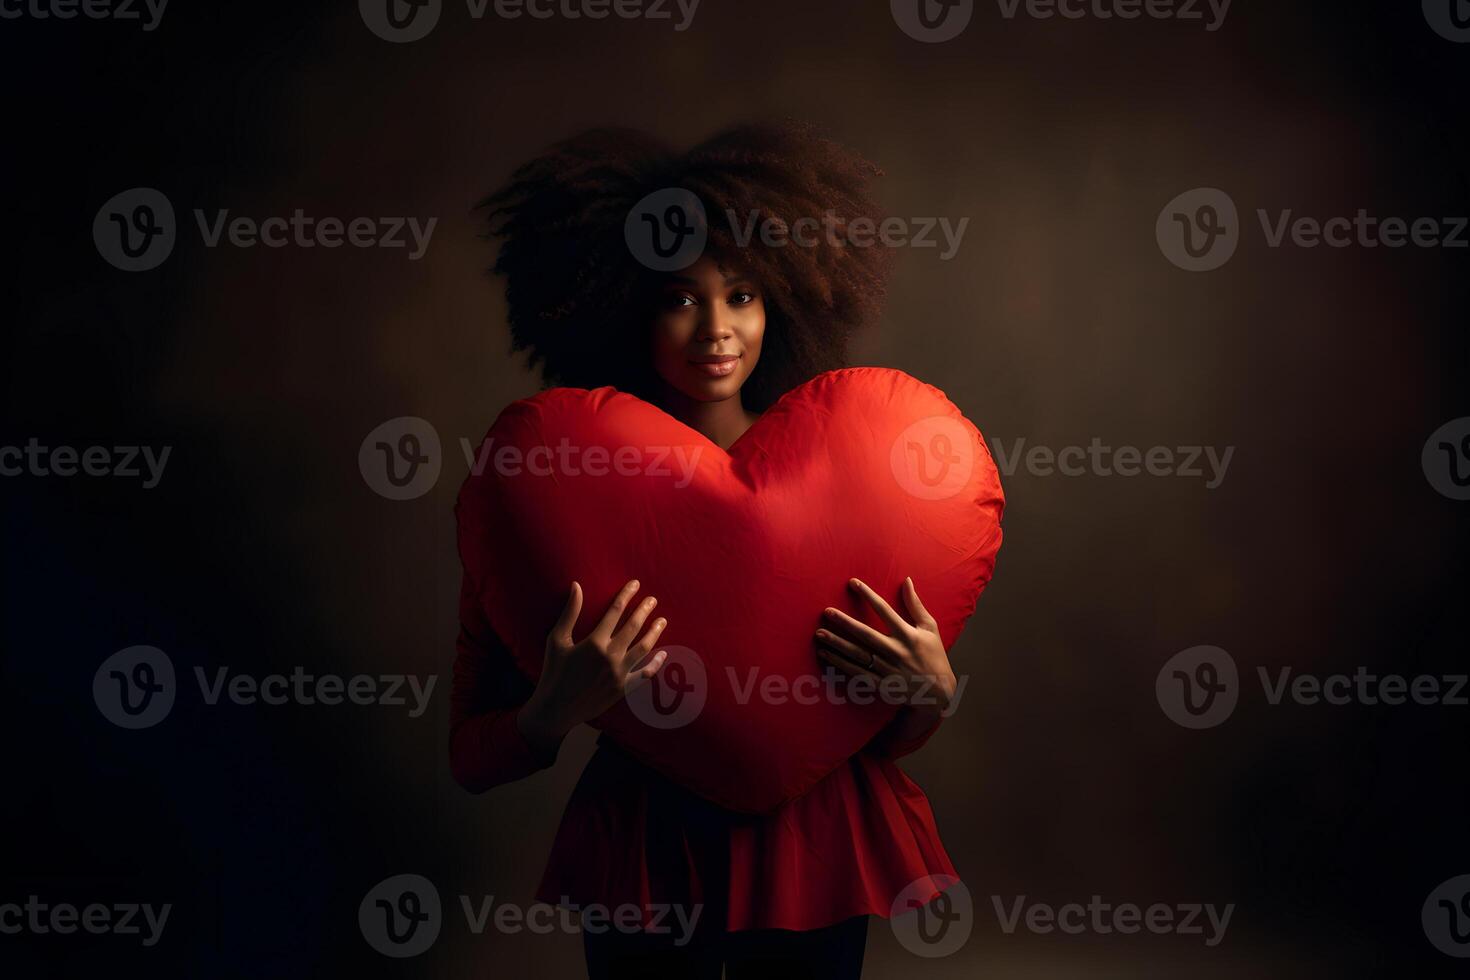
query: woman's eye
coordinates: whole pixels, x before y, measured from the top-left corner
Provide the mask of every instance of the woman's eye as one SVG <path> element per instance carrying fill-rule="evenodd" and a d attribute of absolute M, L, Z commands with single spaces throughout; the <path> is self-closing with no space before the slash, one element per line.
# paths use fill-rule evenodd
<path fill-rule="evenodd" d="M 665 297 L 665 305 L 669 308 L 684 308 L 695 305 L 694 299 L 686 294 L 671 294 Z"/>
<path fill-rule="evenodd" d="M 742 290 L 732 294 L 730 301 L 733 305 L 742 305 L 752 302 L 755 298 L 753 292 Z"/>

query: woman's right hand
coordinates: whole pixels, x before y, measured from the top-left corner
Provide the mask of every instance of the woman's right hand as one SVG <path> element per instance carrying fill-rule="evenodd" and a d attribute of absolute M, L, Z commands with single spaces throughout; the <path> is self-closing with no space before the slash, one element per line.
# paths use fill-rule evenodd
<path fill-rule="evenodd" d="M 643 629 L 658 600 L 650 596 L 638 603 L 622 626 L 618 625 L 639 590 L 639 582 L 633 579 L 622 588 L 589 634 L 578 643 L 571 634 L 582 607 L 582 589 L 573 581 L 566 605 L 547 638 L 544 663 L 536 688 L 517 716 L 520 731 L 534 747 L 548 754 L 554 753 L 565 735 L 578 725 L 596 718 L 623 698 L 633 682 L 656 675 L 668 656 L 662 649 L 649 658 L 667 622 L 662 616 Z"/>

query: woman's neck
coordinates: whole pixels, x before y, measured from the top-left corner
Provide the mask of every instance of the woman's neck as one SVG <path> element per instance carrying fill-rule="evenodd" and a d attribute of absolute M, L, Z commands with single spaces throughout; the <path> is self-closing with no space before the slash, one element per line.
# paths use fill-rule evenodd
<path fill-rule="evenodd" d="M 665 390 L 665 410 L 676 419 L 699 432 L 722 449 L 728 449 L 753 423 L 758 416 L 745 410 L 739 395 L 721 401 L 707 402 L 691 399 L 681 393 Z"/>

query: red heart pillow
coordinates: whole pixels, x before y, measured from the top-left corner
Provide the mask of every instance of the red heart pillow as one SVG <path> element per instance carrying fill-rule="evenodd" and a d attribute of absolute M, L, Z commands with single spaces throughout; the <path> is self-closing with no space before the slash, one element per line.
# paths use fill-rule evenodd
<path fill-rule="evenodd" d="M 909 575 L 950 648 L 991 576 L 1000 541 L 1003 498 L 998 475 L 981 435 L 940 391 L 896 370 L 855 368 L 825 373 L 787 392 L 727 452 L 656 407 L 615 389 L 552 389 L 507 407 L 489 431 L 458 499 L 461 558 L 493 627 L 529 678 L 540 675 L 545 641 L 574 579 L 584 586 L 584 605 L 574 636 L 582 639 L 626 580 L 637 578 L 669 624 L 659 642 L 672 653 L 659 675 L 595 721 L 633 756 L 726 809 L 765 813 L 800 794 L 862 748 L 895 714 L 893 705 L 844 695 L 845 685 L 826 680 L 812 643 L 823 609 L 832 605 L 883 629 L 845 584 L 860 577 L 904 613 L 898 589 Z"/>

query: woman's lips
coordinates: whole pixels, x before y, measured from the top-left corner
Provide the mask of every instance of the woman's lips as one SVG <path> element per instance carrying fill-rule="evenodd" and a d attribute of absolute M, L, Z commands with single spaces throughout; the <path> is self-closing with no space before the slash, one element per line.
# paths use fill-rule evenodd
<path fill-rule="evenodd" d="M 723 377 L 733 373 L 740 356 L 733 355 L 720 355 L 691 359 L 690 363 L 697 369 L 711 377 Z"/>

